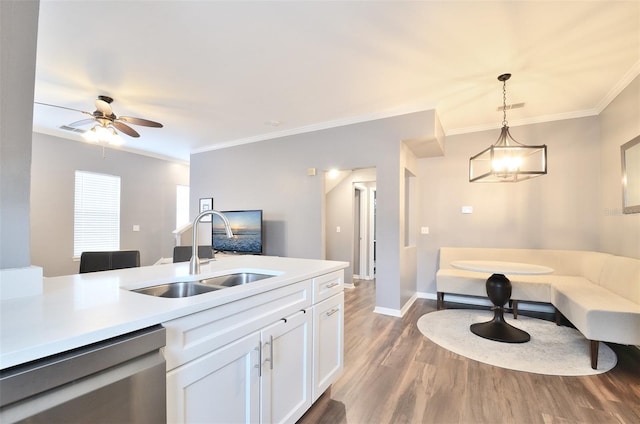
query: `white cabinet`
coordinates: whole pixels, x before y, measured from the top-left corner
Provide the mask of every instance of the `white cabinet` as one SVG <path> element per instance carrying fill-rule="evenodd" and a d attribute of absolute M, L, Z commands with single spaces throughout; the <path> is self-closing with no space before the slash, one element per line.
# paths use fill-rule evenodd
<path fill-rule="evenodd" d="M 261 389 L 261 423 L 286 423 L 295 422 L 311 405 L 312 387 L 312 336 L 311 326 L 312 322 L 311 309 L 301 311 L 276 323 L 262 331 L 262 372 L 260 385 Z"/>
<path fill-rule="evenodd" d="M 343 272 L 339 271 L 285 286 L 164 323 L 167 333 L 167 346 L 165 352 L 167 363 L 167 415 L 169 423 L 295 423 L 321 394 L 334 382 L 343 367 Z"/>
<path fill-rule="evenodd" d="M 342 371 L 344 362 L 344 293 L 341 292 L 313 306 L 313 322 L 314 330 L 313 341 L 314 349 L 313 402 L 332 384 Z"/>
<path fill-rule="evenodd" d="M 169 423 L 242 423 L 259 422 L 259 391 L 260 333 L 256 332 L 188 363 L 167 373 L 167 419 Z"/>
<path fill-rule="evenodd" d="M 311 405 L 311 348 L 311 311 L 304 310 L 285 318 L 266 328 L 225 346 L 173 370 L 167 374 L 168 400 L 168 422 L 203 423 L 280 423 L 295 422 Z"/>

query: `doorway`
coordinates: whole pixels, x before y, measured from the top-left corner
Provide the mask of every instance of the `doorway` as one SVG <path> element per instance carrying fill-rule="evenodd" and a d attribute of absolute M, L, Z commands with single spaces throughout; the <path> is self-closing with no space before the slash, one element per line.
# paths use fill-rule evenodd
<path fill-rule="evenodd" d="M 375 214 L 376 168 L 364 168 L 360 169 L 326 172 L 324 181 L 325 207 L 324 215 L 325 251 L 325 259 L 349 262 L 350 266 L 345 272 L 345 286 L 352 286 L 352 278 L 371 280 L 375 278 Z"/>
<path fill-rule="evenodd" d="M 353 266 L 354 278 L 366 280 L 370 280 L 375 278 L 375 199 L 376 192 L 375 187 L 375 182 L 354 182 L 353 187 L 354 198 L 353 201 L 353 227 L 354 231 L 353 244 L 354 248 L 353 255 Z"/>

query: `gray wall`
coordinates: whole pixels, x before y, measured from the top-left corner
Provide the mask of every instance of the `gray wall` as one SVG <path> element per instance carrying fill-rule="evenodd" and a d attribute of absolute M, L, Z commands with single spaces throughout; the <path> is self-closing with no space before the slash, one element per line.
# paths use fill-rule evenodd
<path fill-rule="evenodd" d="M 599 250 L 599 218 L 601 190 L 600 159 L 600 129 L 598 116 L 510 128 L 512 135 L 523 144 L 548 144 L 548 175 L 513 184 L 468 183 L 468 161 L 470 157 L 494 143 L 500 129 L 447 137 L 445 157 L 419 160 L 421 212 L 419 218 L 419 225 L 430 227 L 430 235 L 418 235 L 418 292 L 435 293 L 435 273 L 437 269 L 438 249 L 443 246 L 571 249 Z M 473 214 L 461 214 L 461 206 L 473 206 Z"/>
<path fill-rule="evenodd" d="M 31 148 L 31 137 L 33 114 L 33 106 L 39 1 L 19 1 L 1 0 L 0 5 L 0 93 L 0 269 L 29 267 L 30 263 L 29 222 Z"/>
<path fill-rule="evenodd" d="M 401 189 L 401 141 L 410 138 L 434 136 L 434 111 L 427 111 L 275 139 L 261 142 L 191 155 L 191 207 L 196 208 L 200 197 L 214 197 L 214 208 L 221 210 L 253 208 L 263 209 L 267 224 L 266 254 L 321 259 L 324 255 L 324 196 L 321 172 L 313 177 L 307 176 L 307 169 L 312 167 L 324 171 L 332 168 L 349 169 L 375 167 L 377 172 L 378 227 L 377 237 L 378 245 L 377 306 L 398 310 L 403 305 L 400 285 L 401 267 L 399 208 Z M 415 294 L 415 280 L 411 285 Z"/>
<path fill-rule="evenodd" d="M 182 164 L 153 158 L 115 149 L 105 149 L 104 158 L 101 146 L 63 139 L 39 133 L 33 133 L 33 163 L 31 179 L 31 263 L 43 267 L 45 277 L 78 273 L 79 261 L 73 261 L 74 189 L 75 170 L 80 170 L 121 176 L 121 249 L 141 250 L 141 265 L 151 265 L 162 257 L 171 257 L 175 239 L 171 232 L 175 229 L 176 211 L 176 184 L 189 185 L 189 166 Z M 140 232 L 132 232 L 133 224 L 140 225 Z"/>
<path fill-rule="evenodd" d="M 600 155 L 601 195 L 601 206 L 597 210 L 600 221 L 600 247 L 602 251 L 613 253 L 620 255 L 640 258 L 640 213 L 632 214 L 622 214 L 621 161 L 620 146 L 640 134 L 640 77 L 636 77 L 628 87 L 607 106 L 600 116 L 601 120 L 601 146 Z"/>

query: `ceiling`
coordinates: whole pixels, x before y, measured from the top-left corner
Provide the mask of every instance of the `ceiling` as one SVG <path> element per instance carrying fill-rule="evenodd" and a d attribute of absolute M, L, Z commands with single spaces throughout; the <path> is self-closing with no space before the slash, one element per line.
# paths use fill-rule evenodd
<path fill-rule="evenodd" d="M 226 2 L 202 1 L 77 1 L 41 0 L 40 9 L 35 90 L 35 101 L 93 112 L 97 95 L 112 96 L 115 115 L 135 116 L 164 123 L 164 129 L 134 127 L 142 136 L 137 140 L 124 135 L 126 149 L 188 161 L 190 153 L 421 110 L 436 109 L 447 135 L 499 127 L 502 121 L 502 85 L 496 77 L 508 71 L 514 75 L 507 83 L 507 104 L 526 103 L 524 107 L 506 112 L 510 126 L 598 114 L 640 71 L 640 1 L 349 1 Z M 34 131 L 81 141 L 79 134 L 58 127 L 87 117 L 76 111 L 34 105 Z"/>

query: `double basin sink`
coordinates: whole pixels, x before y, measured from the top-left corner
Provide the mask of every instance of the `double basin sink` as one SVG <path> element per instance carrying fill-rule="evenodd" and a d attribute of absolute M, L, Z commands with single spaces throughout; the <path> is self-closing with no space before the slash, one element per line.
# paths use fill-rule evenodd
<path fill-rule="evenodd" d="M 173 282 L 154 286 L 131 290 L 131 291 L 156 297 L 175 298 L 189 297 L 230 287 L 247 284 L 274 276 L 275 275 L 247 272 L 239 272 L 193 281 Z"/>

